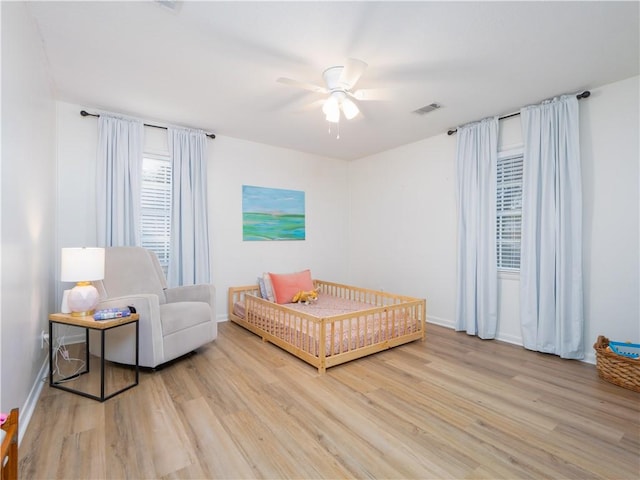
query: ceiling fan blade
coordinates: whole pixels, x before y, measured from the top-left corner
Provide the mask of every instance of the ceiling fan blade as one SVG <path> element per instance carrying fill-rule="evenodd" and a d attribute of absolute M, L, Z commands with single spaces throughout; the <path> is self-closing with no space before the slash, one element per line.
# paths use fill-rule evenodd
<path fill-rule="evenodd" d="M 348 58 L 346 62 L 343 69 L 339 80 L 339 84 L 343 86 L 345 90 L 349 90 L 353 88 L 362 75 L 366 69 L 368 65 L 364 61 L 352 58 Z"/>
<path fill-rule="evenodd" d="M 276 81 L 283 84 L 307 90 L 318 93 L 328 93 L 328 90 L 326 88 L 316 85 L 287 78 L 281 77 L 276 80 Z"/>
<path fill-rule="evenodd" d="M 349 95 L 358 100 L 363 101 L 390 100 L 389 92 L 385 89 L 360 89 L 353 92 L 348 92 Z"/>
<path fill-rule="evenodd" d="M 325 100 L 321 99 L 322 100 L 317 100 L 314 102 L 308 103 L 302 107 L 301 107 L 296 110 L 294 110 L 298 113 L 307 112 L 310 110 L 320 110 L 324 104 Z"/>

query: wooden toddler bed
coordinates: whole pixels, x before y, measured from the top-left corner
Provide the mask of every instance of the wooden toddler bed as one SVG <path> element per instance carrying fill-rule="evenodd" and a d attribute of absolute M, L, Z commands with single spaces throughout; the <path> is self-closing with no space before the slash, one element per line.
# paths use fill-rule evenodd
<path fill-rule="evenodd" d="M 313 280 L 314 285 L 318 293 L 318 300 L 308 305 L 296 303 L 280 304 L 261 298 L 259 285 L 229 288 L 228 297 L 229 318 L 234 322 L 314 366 L 323 374 L 328 367 L 337 365 L 425 337 L 426 300 L 323 281 Z"/>

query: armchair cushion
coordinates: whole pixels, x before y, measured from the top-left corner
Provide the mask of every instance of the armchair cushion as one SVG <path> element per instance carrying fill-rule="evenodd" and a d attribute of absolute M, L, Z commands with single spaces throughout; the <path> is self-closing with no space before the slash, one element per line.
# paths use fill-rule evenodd
<path fill-rule="evenodd" d="M 211 309 L 208 303 L 200 302 L 178 302 L 176 303 L 168 303 L 160 306 L 160 317 L 162 325 L 162 331 L 164 336 L 166 336 L 202 323 L 210 322 L 212 320 L 211 315 Z"/>
<path fill-rule="evenodd" d="M 215 298 L 215 290 L 212 285 L 206 285 L 203 284 L 199 285 L 192 285 L 169 288 L 164 291 L 167 303 L 191 301 L 205 302 L 213 306 Z"/>
<path fill-rule="evenodd" d="M 166 281 L 160 265 L 154 253 L 140 247 L 109 247 L 105 253 L 105 278 L 96 286 L 101 295 L 113 297 L 136 294 L 156 294 L 160 304 L 164 304 L 166 300 L 164 291 L 167 287 Z"/>

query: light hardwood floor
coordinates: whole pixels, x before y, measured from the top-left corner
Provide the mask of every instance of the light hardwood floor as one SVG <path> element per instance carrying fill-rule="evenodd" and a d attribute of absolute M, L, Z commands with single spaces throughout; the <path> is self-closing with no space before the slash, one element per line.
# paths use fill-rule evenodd
<path fill-rule="evenodd" d="M 487 341 L 428 324 L 426 339 L 336 367 L 320 377 L 315 369 L 234 324 L 220 323 L 218 339 L 197 353 L 154 373 L 142 372 L 140 385 L 103 403 L 45 387 L 20 448 L 20 477 L 26 479 L 54 478 L 75 479 L 124 478 L 435 478 L 439 479 L 592 478 L 632 479 L 640 477 L 640 394 L 600 381 L 594 366 L 529 351 L 496 341 Z"/>

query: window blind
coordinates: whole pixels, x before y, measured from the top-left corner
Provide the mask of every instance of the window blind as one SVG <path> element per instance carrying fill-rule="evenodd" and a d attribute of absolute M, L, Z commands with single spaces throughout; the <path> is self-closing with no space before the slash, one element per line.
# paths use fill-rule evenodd
<path fill-rule="evenodd" d="M 171 182 L 172 176 L 170 159 L 162 157 L 152 158 L 144 156 L 143 165 L 141 196 L 141 238 L 142 246 L 152 251 L 156 254 L 166 276 L 169 262 L 171 227 Z"/>
<path fill-rule="evenodd" d="M 496 224 L 497 266 L 499 270 L 514 271 L 519 271 L 520 263 L 521 224 L 522 214 L 522 188 L 523 158 L 521 154 L 506 156 L 498 159 L 497 168 L 497 194 L 496 203 L 497 211 Z"/>

